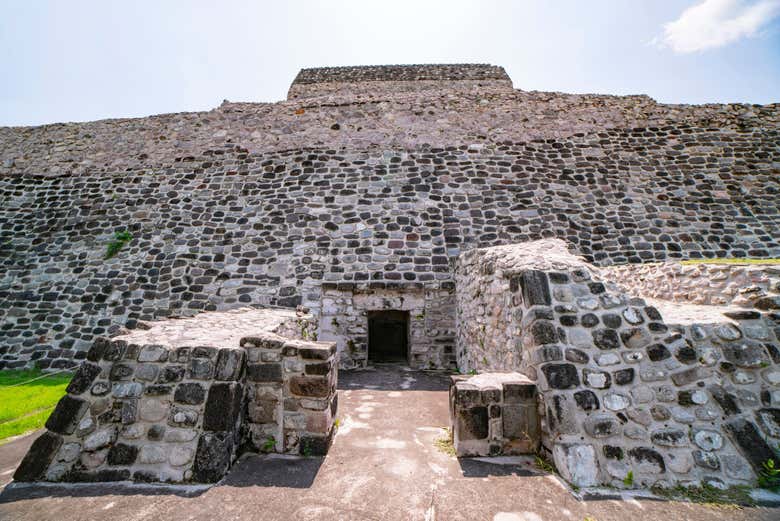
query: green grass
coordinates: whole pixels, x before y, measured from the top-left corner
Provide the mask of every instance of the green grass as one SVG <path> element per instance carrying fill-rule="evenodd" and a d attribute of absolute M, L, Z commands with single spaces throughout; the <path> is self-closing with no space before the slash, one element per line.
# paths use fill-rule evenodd
<path fill-rule="evenodd" d="M 715 258 L 713 259 L 689 259 L 680 261 L 680 263 L 685 265 L 706 264 L 749 264 L 772 265 L 776 265 L 780 264 L 780 258 Z"/>
<path fill-rule="evenodd" d="M 18 435 L 41 428 L 56 404 L 63 395 L 72 375 L 67 373 L 61 373 L 56 375 L 46 376 L 39 370 L 0 371 L 0 441 L 10 437 Z M 35 378 L 40 379 L 30 381 Z"/>

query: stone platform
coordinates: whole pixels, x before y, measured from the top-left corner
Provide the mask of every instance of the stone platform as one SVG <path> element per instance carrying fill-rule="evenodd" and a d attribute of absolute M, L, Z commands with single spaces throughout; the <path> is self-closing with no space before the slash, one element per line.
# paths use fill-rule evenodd
<path fill-rule="evenodd" d="M 13 476 L 18 481 L 108 482 L 129 480 L 149 482 L 215 482 L 222 478 L 238 455 L 245 451 L 314 454 L 325 454 L 330 444 L 336 405 L 335 345 L 294 338 L 306 333 L 311 317 L 290 310 L 246 309 L 217 313 L 205 313 L 189 319 L 173 319 L 144 325 L 139 329 L 111 339 L 97 339 L 46 424 L 47 432 L 37 439 Z"/>

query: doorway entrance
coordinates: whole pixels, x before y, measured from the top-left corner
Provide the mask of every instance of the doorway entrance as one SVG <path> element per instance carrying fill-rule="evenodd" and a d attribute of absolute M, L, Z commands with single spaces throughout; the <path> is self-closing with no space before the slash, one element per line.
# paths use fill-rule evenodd
<path fill-rule="evenodd" d="M 368 311 L 369 334 L 368 359 L 372 362 L 408 363 L 409 311 Z"/>

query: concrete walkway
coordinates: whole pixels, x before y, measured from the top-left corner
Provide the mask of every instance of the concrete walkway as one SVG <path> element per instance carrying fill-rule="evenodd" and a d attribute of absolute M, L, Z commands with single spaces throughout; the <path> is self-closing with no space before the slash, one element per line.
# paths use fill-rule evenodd
<path fill-rule="evenodd" d="M 400 520 L 536 521 L 541 520 L 666 520 L 780 520 L 780 509 L 760 508 L 723 508 L 676 502 L 607 498 L 578 500 L 555 477 L 537 471 L 530 460 L 498 460 L 504 464 L 475 460 L 458 460 L 438 450 L 435 443 L 448 423 L 447 377 L 389 367 L 340 374 L 339 407 L 340 428 L 330 453 L 325 459 L 253 456 L 242 459 L 223 482 L 213 487 L 172 487 L 121 485 L 98 485 L 8 486 L 0 495 L 0 520 L 138 520 L 142 519 L 197 520 Z M 0 483 L 7 481 L 33 437 L 0 446 Z"/>

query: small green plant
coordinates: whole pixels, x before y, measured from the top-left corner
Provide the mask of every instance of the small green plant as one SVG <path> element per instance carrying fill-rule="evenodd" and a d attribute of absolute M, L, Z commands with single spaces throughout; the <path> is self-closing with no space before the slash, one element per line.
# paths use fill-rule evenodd
<path fill-rule="evenodd" d="M 551 473 L 551 474 L 556 472 L 555 468 L 547 459 L 542 456 L 537 454 L 535 457 L 535 466 L 540 470 L 544 472 Z"/>
<path fill-rule="evenodd" d="M 775 461 L 771 458 L 764 462 L 758 477 L 758 483 L 759 487 L 774 491 L 780 491 L 780 466 L 776 465 Z"/>
<path fill-rule="evenodd" d="M 334 421 L 334 427 L 338 429 L 341 424 L 340 418 L 336 418 Z"/>
<path fill-rule="evenodd" d="M 312 450 L 310 445 L 309 444 L 305 444 L 303 448 L 303 456 L 306 457 L 311 457 L 312 455 Z"/>
<path fill-rule="evenodd" d="M 633 486 L 634 480 L 633 470 L 629 470 L 626 476 L 622 481 L 625 486 L 629 487 Z"/>
<path fill-rule="evenodd" d="M 276 443 L 276 441 L 273 436 L 268 438 L 262 446 L 261 448 L 263 452 L 270 452 L 274 450 Z"/>
<path fill-rule="evenodd" d="M 471 375 L 475 375 L 477 374 L 477 370 L 475 369 L 471 369 L 468 374 Z"/>
<path fill-rule="evenodd" d="M 107 260 L 115 256 L 127 243 L 131 241 L 133 237 L 129 232 L 125 230 L 126 231 L 116 232 L 113 240 L 108 243 L 105 259 Z"/>
<path fill-rule="evenodd" d="M 450 428 L 443 428 L 444 436 L 435 439 L 434 444 L 439 451 L 451 457 L 456 457 L 457 455 L 453 442 L 453 437 Z"/>

